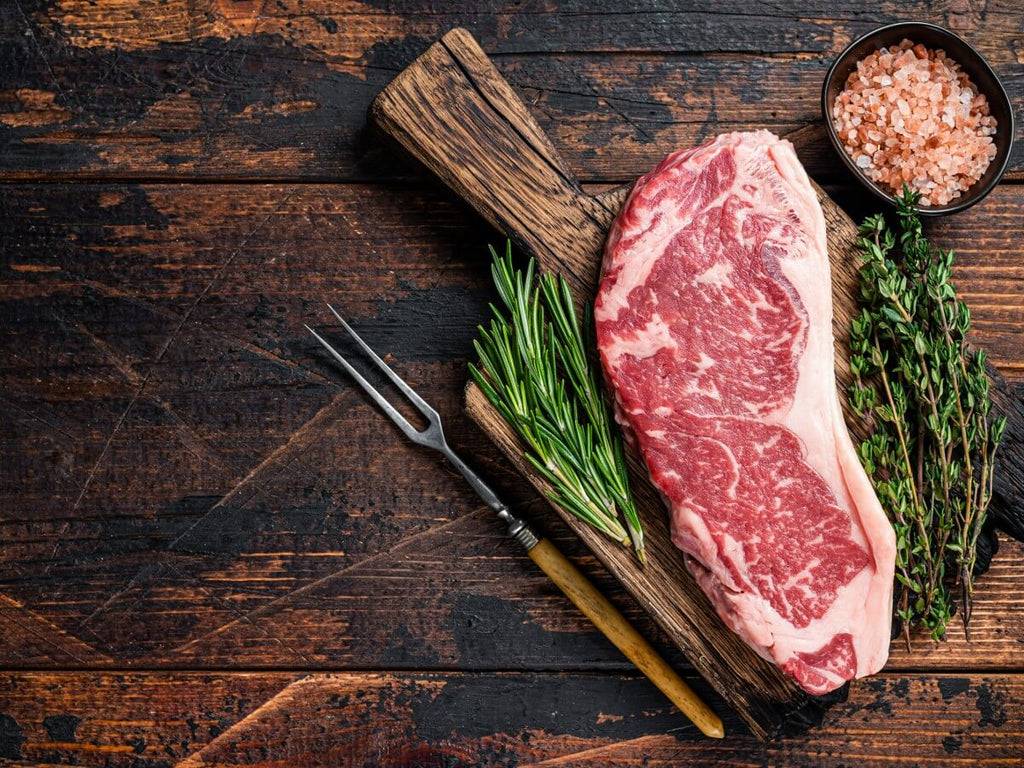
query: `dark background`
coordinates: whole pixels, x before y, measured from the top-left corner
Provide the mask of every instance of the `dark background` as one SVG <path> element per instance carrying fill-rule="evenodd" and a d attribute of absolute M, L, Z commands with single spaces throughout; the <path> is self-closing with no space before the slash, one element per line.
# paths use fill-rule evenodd
<path fill-rule="evenodd" d="M 1019 109 L 1024 91 L 1024 19 L 1015 3 L 713 2 L 528 2 L 492 4 L 288 0 L 4 1 L 0 19 L 0 763 L 12 765 L 452 765 L 486 763 L 573 765 L 970 763 L 1021 759 L 1024 725 L 1023 547 L 1004 538 L 991 570 L 979 583 L 970 645 L 957 628 L 941 646 L 917 637 L 911 654 L 896 644 L 886 673 L 859 683 L 812 734 L 766 746 L 757 742 L 699 680 L 692 681 L 724 717 L 729 735 L 721 744 L 703 739 L 577 612 L 513 544 L 466 486 L 434 456 L 411 446 L 324 360 L 301 324 L 327 322 L 326 297 L 445 415 L 450 440 L 554 539 L 685 673 L 689 668 L 460 411 L 473 331 L 491 298 L 485 245 L 498 237 L 446 189 L 365 125 L 371 98 L 404 66 L 453 25 L 470 28 L 590 190 L 631 181 L 671 151 L 728 130 L 762 128 L 793 135 L 811 175 L 856 217 L 876 207 L 850 180 L 824 140 L 817 99 L 829 60 L 856 36 L 891 20 L 929 20 L 955 29 L 990 59 Z M 1024 395 L 1024 270 L 1020 237 L 1024 143 L 1002 185 L 978 207 L 929 227 L 940 243 L 958 248 L 957 284 L 974 312 L 974 340 Z"/>

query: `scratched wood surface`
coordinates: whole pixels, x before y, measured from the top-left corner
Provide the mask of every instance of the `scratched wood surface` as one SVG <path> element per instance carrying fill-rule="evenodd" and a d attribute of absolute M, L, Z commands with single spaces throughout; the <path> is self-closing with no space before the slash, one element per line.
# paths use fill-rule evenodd
<path fill-rule="evenodd" d="M 78 765 L 191 767 L 240 765 L 307 766 L 448 766 L 455 765 L 594 766 L 766 765 L 891 766 L 895 755 L 913 755 L 912 764 L 959 765 L 1010 764 L 1019 752 L 1024 713 L 1018 703 L 1024 694 L 1024 681 L 1019 675 L 966 673 L 926 677 L 884 673 L 851 691 L 848 701 L 836 705 L 812 735 L 765 744 L 737 731 L 735 716 L 724 718 L 735 731 L 726 741 L 697 740 L 655 689 L 633 674 L 590 675 L 569 673 L 359 672 L 302 675 L 291 672 L 229 673 L 24 672 L 5 679 L 7 721 L 0 719 L 12 765 L 48 765 L 64 759 Z M 705 692 L 700 678 L 690 681 Z"/>
<path fill-rule="evenodd" d="M 736 735 L 720 746 L 698 739 L 510 543 L 458 479 L 399 438 L 308 344 L 300 323 L 326 320 L 318 301 L 328 295 L 356 320 L 356 327 L 446 414 L 453 442 L 569 553 L 682 670 L 685 662 L 461 413 L 461 389 L 474 326 L 486 314 L 488 226 L 404 156 L 365 128 L 365 109 L 384 84 L 450 26 L 467 26 L 482 43 L 590 191 L 632 179 L 671 149 L 721 130 L 750 126 L 802 131 L 801 155 L 817 179 L 855 216 L 871 204 L 836 171 L 817 127 L 817 89 L 829 57 L 859 32 L 898 17 L 922 17 L 957 28 L 989 56 L 1019 105 L 1024 92 L 1024 29 L 1012 4 L 730 3 L 687 9 L 670 2 L 620 13 L 606 3 L 494 6 L 272 2 L 15 2 L 0 4 L 0 670 L 0 760 L 7 764 L 310 764 L 636 763 L 828 764 L 919 759 L 940 764 L 1019 761 L 1024 601 L 1020 587 L 1021 545 L 1005 537 L 979 591 L 972 644 L 956 630 L 945 645 L 918 640 L 911 655 L 895 646 L 887 675 L 855 685 L 817 732 L 761 746 L 708 694 Z M 1019 232 L 1023 190 L 1012 176 L 985 204 L 932 228 L 960 253 L 958 281 L 975 317 L 975 335 L 1021 396 L 1024 392 L 1024 271 Z"/>
<path fill-rule="evenodd" d="M 899 1 L 836 0 L 614 3 L 571 0 L 552 10 L 542 3 L 462 2 L 369 2 L 229 0 L 106 0 L 100 9 L 83 0 L 13 0 L 0 5 L 0 29 L 8 31 L 0 55 L 0 123 L 16 129 L 0 160 L 0 168 L 11 177 L 97 176 L 364 179 L 410 174 L 410 169 L 366 137 L 364 115 L 373 97 L 409 62 L 453 26 L 469 28 L 513 85 L 523 90 L 539 122 L 584 181 L 632 181 L 663 158 L 666 147 L 684 146 L 724 130 L 764 126 L 781 134 L 819 120 L 819 88 L 830 59 L 855 37 L 883 24 L 917 17 L 961 30 L 1019 93 L 1024 44 L 1019 8 L 1013 0 L 945 0 L 916 6 Z M 817 173 L 841 171 L 820 139 L 805 159 Z M 1016 148 L 1013 169 L 1024 166 L 1024 149 Z"/>

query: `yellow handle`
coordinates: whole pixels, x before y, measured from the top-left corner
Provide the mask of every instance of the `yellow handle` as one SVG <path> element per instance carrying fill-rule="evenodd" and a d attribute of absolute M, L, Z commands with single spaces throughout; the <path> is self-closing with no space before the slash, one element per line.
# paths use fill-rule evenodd
<path fill-rule="evenodd" d="M 528 552 L 531 558 L 616 647 L 688 717 L 705 735 L 715 738 L 724 738 L 724 729 L 720 719 L 678 675 L 624 617 L 548 539 L 543 539 Z"/>

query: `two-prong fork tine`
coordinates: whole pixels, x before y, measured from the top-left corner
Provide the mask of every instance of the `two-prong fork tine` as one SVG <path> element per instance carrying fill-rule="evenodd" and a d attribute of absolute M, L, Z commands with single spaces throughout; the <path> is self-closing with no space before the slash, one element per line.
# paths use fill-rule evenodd
<path fill-rule="evenodd" d="M 513 535 L 522 530 L 529 530 L 522 521 L 512 516 L 496 494 L 471 467 L 466 464 L 449 446 L 444 435 L 440 415 L 384 362 L 354 331 L 329 303 L 329 308 L 345 330 L 361 349 L 424 416 L 429 421 L 429 426 L 419 431 L 328 342 L 309 326 L 305 326 L 319 342 L 391 419 L 412 442 L 441 452 L 465 478 L 487 504 L 508 524 Z"/>
<path fill-rule="evenodd" d="M 328 308 L 336 318 L 344 329 L 363 351 L 378 367 L 420 411 L 431 424 L 439 424 L 440 420 L 439 414 L 396 374 L 354 331 L 333 307 L 327 302 Z"/>
<path fill-rule="evenodd" d="M 440 450 L 446 449 L 439 414 L 396 374 L 354 331 L 329 304 L 327 305 L 346 331 L 362 350 L 423 415 L 429 421 L 429 426 L 421 431 L 417 429 L 368 381 L 327 341 L 308 325 L 304 326 L 403 432 L 412 442 Z"/>

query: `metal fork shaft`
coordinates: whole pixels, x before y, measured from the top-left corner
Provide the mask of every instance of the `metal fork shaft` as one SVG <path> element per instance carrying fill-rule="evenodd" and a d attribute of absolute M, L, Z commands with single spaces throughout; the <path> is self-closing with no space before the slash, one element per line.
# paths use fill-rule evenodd
<path fill-rule="evenodd" d="M 412 442 L 440 451 L 460 473 L 488 506 L 493 509 L 508 527 L 508 533 L 528 551 L 537 544 L 538 538 L 524 521 L 514 516 L 489 485 L 455 453 L 446 440 L 439 414 L 381 359 L 345 321 L 329 303 L 329 309 L 360 348 L 423 415 L 429 421 L 429 427 L 419 431 L 364 377 L 336 349 L 311 327 L 305 327 Z"/>

